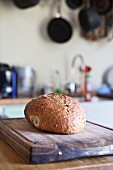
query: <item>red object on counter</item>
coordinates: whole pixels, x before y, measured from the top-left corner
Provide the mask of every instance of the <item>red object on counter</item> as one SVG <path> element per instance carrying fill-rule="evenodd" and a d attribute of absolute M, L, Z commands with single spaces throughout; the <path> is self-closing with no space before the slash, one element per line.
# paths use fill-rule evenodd
<path fill-rule="evenodd" d="M 80 71 L 83 72 L 83 85 L 82 92 L 85 97 L 85 101 L 88 102 L 92 101 L 91 100 L 91 93 L 88 88 L 88 83 L 89 83 L 87 79 L 88 79 L 88 78 L 87 74 L 91 71 L 91 67 L 90 67 L 86 65 L 84 67 L 80 67 Z"/>

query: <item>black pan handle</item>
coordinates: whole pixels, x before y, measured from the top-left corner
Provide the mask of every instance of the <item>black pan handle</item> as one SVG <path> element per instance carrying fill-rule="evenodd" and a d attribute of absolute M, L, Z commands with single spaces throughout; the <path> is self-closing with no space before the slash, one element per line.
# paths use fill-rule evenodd
<path fill-rule="evenodd" d="M 61 0 L 57 0 L 57 9 L 56 18 L 60 18 L 61 16 Z"/>

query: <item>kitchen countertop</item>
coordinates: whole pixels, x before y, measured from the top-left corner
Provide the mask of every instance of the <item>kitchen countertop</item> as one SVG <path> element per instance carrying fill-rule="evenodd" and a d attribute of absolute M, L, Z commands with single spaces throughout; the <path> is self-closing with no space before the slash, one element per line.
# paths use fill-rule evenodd
<path fill-rule="evenodd" d="M 22 104 L 26 104 L 31 100 L 34 98 L 13 98 L 15 99 L 11 98 L 7 98 L 9 99 L 0 99 L 0 105 L 13 105 Z M 92 94 L 92 96 L 97 96 L 101 98 L 108 99 L 113 99 L 113 95 L 109 97 L 109 96 L 104 95 L 100 95 Z M 75 94 L 77 95 L 69 95 L 72 97 L 84 97 L 80 94 Z"/>
<path fill-rule="evenodd" d="M 58 163 L 41 164 L 33 165 L 29 164 L 21 157 L 6 143 L 0 138 L 0 170 L 36 170 L 57 170 L 61 169 L 70 170 L 68 169 L 75 170 L 112 170 L 113 168 L 113 156 L 105 156 L 95 157 L 85 158 L 75 159 L 68 161 L 56 162 Z"/>
<path fill-rule="evenodd" d="M 31 98 L 17 98 L 15 99 L 9 98 L 7 99 L 0 99 L 0 105 L 13 105 L 22 104 L 26 104 L 31 100 L 33 99 Z"/>

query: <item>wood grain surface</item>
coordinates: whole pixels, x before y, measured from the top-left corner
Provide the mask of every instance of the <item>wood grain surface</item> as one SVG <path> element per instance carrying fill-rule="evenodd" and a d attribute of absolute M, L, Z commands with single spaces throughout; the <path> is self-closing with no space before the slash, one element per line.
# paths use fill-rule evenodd
<path fill-rule="evenodd" d="M 76 158 L 93 156 L 100 155 L 104 155 L 113 154 L 113 131 L 109 129 L 104 128 L 91 123 L 87 123 L 85 129 L 81 132 L 76 134 L 70 135 L 53 134 L 51 133 L 39 131 L 28 123 L 25 119 L 8 119 L 6 120 L 1 120 L 0 124 L 1 136 L 3 139 L 25 159 L 29 162 L 34 163 L 32 164 L 41 163 L 45 163 L 72 159 Z"/>
<path fill-rule="evenodd" d="M 55 162 L 57 163 L 41 164 L 33 165 L 29 164 L 20 156 L 8 145 L 0 138 L 0 170 L 113 170 L 113 156 L 102 156 L 98 157 L 82 158 L 65 161 Z"/>

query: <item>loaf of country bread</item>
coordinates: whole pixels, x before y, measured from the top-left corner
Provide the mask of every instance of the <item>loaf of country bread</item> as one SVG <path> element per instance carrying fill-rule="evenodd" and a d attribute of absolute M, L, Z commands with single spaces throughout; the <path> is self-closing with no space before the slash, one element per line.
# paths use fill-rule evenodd
<path fill-rule="evenodd" d="M 26 119 L 33 125 L 40 130 L 49 131 L 49 132 L 65 134 L 71 134 L 76 133 L 82 130 L 85 126 L 86 122 L 86 118 L 85 113 L 79 102 L 72 98 L 63 94 L 58 94 L 52 93 L 50 94 L 42 95 L 35 99 L 33 99 L 25 106 L 25 110 L 24 111 Z"/>

